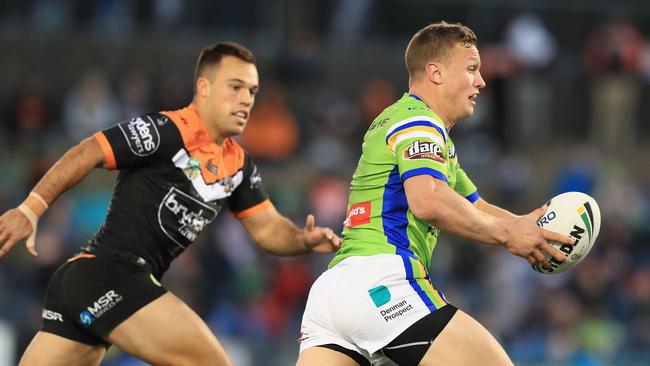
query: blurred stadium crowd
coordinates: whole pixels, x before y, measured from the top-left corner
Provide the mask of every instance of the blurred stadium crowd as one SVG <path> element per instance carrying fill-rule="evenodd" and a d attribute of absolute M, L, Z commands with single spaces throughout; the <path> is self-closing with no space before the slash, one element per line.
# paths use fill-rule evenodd
<path fill-rule="evenodd" d="M 191 101 L 193 66 L 201 46 L 227 39 L 242 42 L 258 54 L 262 87 L 247 130 L 239 140 L 258 162 L 268 192 L 279 210 L 299 223 L 312 211 L 320 224 L 340 230 L 346 209 L 348 183 L 359 155 L 362 136 L 373 117 L 407 90 L 407 75 L 401 60 L 409 35 L 431 20 L 461 21 L 477 32 L 487 87 L 482 91 L 474 117 L 460 123 L 452 132 L 462 162 L 484 198 L 518 213 L 527 213 L 558 192 L 577 190 L 592 194 L 600 204 L 603 220 L 600 236 L 590 255 L 570 273 L 543 276 L 504 250 L 443 236 L 435 252 L 430 276 L 451 301 L 484 323 L 501 340 L 517 365 L 650 365 L 650 130 L 645 118 L 650 111 L 650 5 L 634 2 L 595 1 L 586 9 L 577 1 L 518 1 L 510 5 L 489 1 L 359 0 L 317 1 L 281 0 L 267 1 L 107 0 L 85 1 L 30 0 L 0 3 L 0 172 L 0 208 L 2 212 L 21 202 L 35 182 L 68 147 L 98 130 L 144 112 L 177 109 Z M 163 282 L 205 319 L 239 365 L 291 365 L 297 357 L 299 324 L 310 284 L 325 268 L 330 256 L 274 258 L 256 249 L 230 214 L 224 212 L 186 253 L 176 260 Z M 90 238 L 103 220 L 116 174 L 98 170 L 54 205 L 39 225 L 38 258 L 30 258 L 20 246 L 0 262 L 0 365 L 14 365 L 40 324 L 41 302 L 50 273 Z M 135 360 L 112 350 L 103 365 L 141 365 Z"/>

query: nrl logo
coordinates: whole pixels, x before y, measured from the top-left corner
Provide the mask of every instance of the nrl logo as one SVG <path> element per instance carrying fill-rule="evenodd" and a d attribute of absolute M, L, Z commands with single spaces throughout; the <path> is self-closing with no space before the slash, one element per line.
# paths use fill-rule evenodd
<path fill-rule="evenodd" d="M 196 178 L 199 174 L 201 162 L 193 158 L 190 158 L 187 165 L 183 170 L 188 179 L 192 180 Z"/>

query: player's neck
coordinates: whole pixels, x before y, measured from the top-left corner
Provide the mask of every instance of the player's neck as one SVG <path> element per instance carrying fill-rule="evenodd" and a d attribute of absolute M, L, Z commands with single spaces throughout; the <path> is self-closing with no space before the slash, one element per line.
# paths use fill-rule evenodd
<path fill-rule="evenodd" d="M 192 103 L 196 109 L 201 121 L 211 138 L 218 146 L 222 146 L 225 140 L 225 138 L 220 132 L 215 122 L 209 119 L 210 114 L 207 109 L 206 105 L 202 103 L 198 103 L 195 98 Z"/>
<path fill-rule="evenodd" d="M 416 84 L 412 84 L 409 89 L 409 93 L 415 95 L 420 99 L 439 117 L 440 117 L 445 126 L 448 131 L 453 127 L 455 123 L 452 119 L 448 117 L 447 109 L 442 102 L 444 99 L 438 96 L 435 90 L 429 90 L 420 86 Z"/>

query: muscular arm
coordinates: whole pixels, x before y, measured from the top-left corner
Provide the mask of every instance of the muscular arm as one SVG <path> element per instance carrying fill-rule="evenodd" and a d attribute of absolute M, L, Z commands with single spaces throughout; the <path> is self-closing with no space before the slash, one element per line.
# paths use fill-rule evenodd
<path fill-rule="evenodd" d="M 257 245 L 269 253 L 281 256 L 290 256 L 314 252 L 330 252 L 336 250 L 340 244 L 340 239 L 328 228 L 315 227 L 313 215 L 309 215 L 304 229 L 300 229 L 292 222 L 282 215 L 272 206 L 248 218 L 241 219 L 241 222 L 248 233 Z"/>
<path fill-rule="evenodd" d="M 469 239 L 489 244 L 502 245 L 514 254 L 523 257 L 532 264 L 537 263 L 548 266 L 548 261 L 541 252 L 547 252 L 563 263 L 565 257 L 547 242 L 550 240 L 573 245 L 574 240 L 566 236 L 542 229 L 526 217 L 519 217 L 513 220 L 508 220 L 493 216 L 478 209 L 454 191 L 444 182 L 427 175 L 419 175 L 407 179 L 404 183 L 405 192 L 411 212 L 417 217 L 446 232 Z M 546 209 L 539 209 L 533 212 L 540 217 Z"/>
<path fill-rule="evenodd" d="M 41 179 L 33 189 L 34 195 L 30 195 L 19 207 L 5 212 L 0 218 L 0 257 L 4 256 L 15 244 L 29 237 L 27 241 L 27 249 L 33 256 L 37 255 L 35 250 L 34 235 L 38 218 L 44 213 L 47 208 L 40 200 L 42 199 L 48 205 L 52 204 L 60 195 L 81 181 L 91 170 L 104 162 L 104 156 L 100 146 L 95 139 L 91 137 L 84 140 L 79 144 L 71 149 L 59 159 Z"/>
<path fill-rule="evenodd" d="M 50 204 L 51 204 L 62 194 L 77 184 L 94 168 L 103 164 L 105 160 L 104 155 L 98 142 L 93 137 L 89 137 L 66 152 L 49 170 L 36 185 L 33 190 L 39 194 Z"/>
<path fill-rule="evenodd" d="M 465 199 L 455 192 L 444 182 L 427 175 L 420 175 L 408 179 L 404 182 L 404 186 L 410 210 L 415 216 L 444 231 L 455 235 L 489 244 L 504 245 L 508 237 L 508 228 L 503 221 L 478 209 Z"/>
<path fill-rule="evenodd" d="M 497 218 L 509 220 L 513 220 L 521 217 L 512 213 L 504 209 L 489 203 L 482 198 L 479 198 L 475 203 L 476 208 L 477 208 L 481 211 L 490 215 Z"/>

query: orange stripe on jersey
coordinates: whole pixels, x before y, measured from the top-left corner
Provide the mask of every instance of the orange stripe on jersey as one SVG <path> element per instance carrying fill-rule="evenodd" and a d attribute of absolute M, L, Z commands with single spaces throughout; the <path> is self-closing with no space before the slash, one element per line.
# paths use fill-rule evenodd
<path fill-rule="evenodd" d="M 236 218 L 239 219 L 244 219 L 252 216 L 262 211 L 267 208 L 272 206 L 272 202 L 268 199 L 267 199 L 256 205 L 245 210 L 233 213 Z"/>
<path fill-rule="evenodd" d="M 206 184 L 212 184 L 228 176 L 232 176 L 243 167 L 245 154 L 244 151 L 239 144 L 230 138 L 226 138 L 221 146 L 217 145 L 210 136 L 208 131 L 195 106 L 191 104 L 187 107 L 180 110 L 160 112 L 170 118 L 177 127 L 181 134 L 185 148 L 188 150 L 190 156 L 201 163 L 200 167 L 202 175 Z"/>
<path fill-rule="evenodd" d="M 194 104 L 190 104 L 189 106 L 178 110 L 160 112 L 164 115 L 170 118 L 174 123 L 180 132 L 185 146 L 190 151 L 194 150 L 203 145 L 213 142 Z"/>
<path fill-rule="evenodd" d="M 79 259 L 84 258 L 94 258 L 97 256 L 93 254 L 79 254 L 67 260 L 67 263 L 73 262 Z"/>
<path fill-rule="evenodd" d="M 114 153 L 112 148 L 106 137 L 103 132 L 99 131 L 93 135 L 95 139 L 99 144 L 104 154 L 105 160 L 105 165 L 106 169 L 111 170 L 116 169 L 116 161 Z"/>

